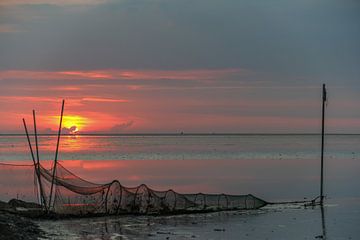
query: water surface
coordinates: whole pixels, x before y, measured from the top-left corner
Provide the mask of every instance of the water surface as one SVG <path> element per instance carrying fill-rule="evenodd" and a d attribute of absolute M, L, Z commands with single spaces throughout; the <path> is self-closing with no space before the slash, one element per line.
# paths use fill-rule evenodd
<path fill-rule="evenodd" d="M 61 164 L 76 174 L 92 182 L 105 183 L 118 179 L 124 186 L 134 186 L 145 183 L 152 188 L 161 190 L 172 189 L 182 193 L 196 192 L 242 194 L 250 193 L 269 201 L 312 199 L 319 194 L 320 156 L 320 135 L 228 135 L 186 136 L 65 136 L 61 139 L 59 159 Z M 200 239 L 267 239 L 311 239 L 322 234 L 321 221 L 321 213 L 319 209 L 265 209 L 258 212 L 245 213 L 241 212 L 190 216 L 179 216 L 174 218 L 158 217 L 129 217 L 64 221 L 56 222 L 41 222 L 42 226 L 49 231 L 54 223 L 61 232 L 53 233 L 54 237 L 71 236 L 77 239 L 163 239 L 167 237 L 171 239 L 189 239 L 194 237 Z M 360 237 L 357 226 L 359 222 L 360 178 L 360 135 L 327 135 L 325 147 L 325 192 L 327 196 L 325 211 L 328 229 L 328 239 L 356 239 Z M 16 167 L 0 165 L 1 199 L 6 200 L 15 197 L 26 199 L 36 199 L 36 192 L 33 186 L 34 179 L 32 167 Z M 25 136 L 0 136 L 0 162 L 19 164 L 32 164 Z M 40 159 L 45 166 L 50 167 L 54 158 L 56 136 L 41 136 L 40 141 Z M 226 231 L 216 231 L 216 227 Z"/>

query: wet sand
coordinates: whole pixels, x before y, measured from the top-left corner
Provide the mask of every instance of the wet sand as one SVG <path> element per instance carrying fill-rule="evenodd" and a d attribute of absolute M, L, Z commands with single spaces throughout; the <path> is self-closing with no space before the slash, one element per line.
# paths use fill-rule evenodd
<path fill-rule="evenodd" d="M 14 199 L 8 202 L 0 201 L 0 239 L 12 240 L 23 239 L 32 240 L 38 239 L 44 236 L 44 232 L 39 228 L 38 224 L 34 222 L 35 221 L 25 216 L 38 217 L 42 212 L 37 204 L 23 202 Z"/>
<path fill-rule="evenodd" d="M 230 211 L 196 214 L 187 214 L 171 216 L 136 216 L 130 215 L 84 218 L 48 219 L 40 218 L 34 215 L 28 214 L 31 218 L 27 218 L 13 213 L 14 206 L 1 202 L 0 217 L 0 239 L 56 239 L 60 240 L 65 239 L 101 239 L 105 240 L 122 239 L 266 239 L 270 240 L 287 239 L 359 239 L 360 233 L 358 226 L 360 219 L 360 198 L 344 198 L 342 199 L 328 199 L 323 208 L 319 206 L 313 207 L 305 207 L 300 204 L 292 204 L 270 205 L 257 210 Z"/>
<path fill-rule="evenodd" d="M 300 205 L 281 205 L 269 206 L 262 209 L 249 211 L 237 211 L 171 216 L 121 216 L 79 219 L 71 219 L 55 221 L 37 221 L 41 229 L 46 232 L 47 238 L 52 239 L 266 239 L 270 240 L 289 239 L 360 239 L 360 232 L 358 225 L 360 218 L 360 199 L 339 199 L 337 200 L 329 200 L 322 211 L 320 207 L 306 208 Z"/>
<path fill-rule="evenodd" d="M 40 238 L 45 237 L 43 232 L 35 222 L 30 219 L 22 217 L 18 215 L 4 212 L 0 209 L 0 239 L 13 240 L 35 240 Z"/>

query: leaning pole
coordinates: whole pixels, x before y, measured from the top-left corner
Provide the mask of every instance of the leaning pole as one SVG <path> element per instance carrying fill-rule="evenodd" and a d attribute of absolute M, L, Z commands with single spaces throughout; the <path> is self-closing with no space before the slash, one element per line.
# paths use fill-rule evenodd
<path fill-rule="evenodd" d="M 327 100 L 327 96 L 326 87 L 324 83 L 322 86 L 322 124 L 321 143 L 321 173 L 320 192 L 320 204 L 323 205 L 324 195 L 324 186 L 323 188 L 324 182 L 324 141 L 324 134 L 325 116 L 325 104 Z"/>
<path fill-rule="evenodd" d="M 52 179 L 50 191 L 49 202 L 49 206 L 48 208 L 50 211 L 51 207 L 51 203 L 53 191 L 55 177 L 56 173 L 57 159 L 58 155 L 58 151 L 60 139 L 62 123 L 64 107 L 64 104 L 65 100 L 62 101 L 62 106 L 60 118 L 59 129 L 58 128 L 57 142 L 55 155 L 53 168 Z"/>
<path fill-rule="evenodd" d="M 37 170 L 40 193 L 42 205 L 44 206 L 45 210 L 47 210 L 46 201 L 45 197 L 44 196 L 43 188 L 41 180 L 40 167 L 39 151 L 38 144 L 38 137 L 36 123 L 36 117 L 35 110 L 33 110 L 33 114 L 34 130 L 35 139 L 36 153 L 36 157 L 37 161 L 35 167 Z M 24 123 L 25 125 L 25 122 Z"/>
<path fill-rule="evenodd" d="M 43 198 L 40 185 L 40 173 L 38 167 L 37 169 L 37 164 L 35 159 L 34 154 L 32 147 L 31 142 L 28 131 L 25 119 L 23 117 L 23 123 L 25 131 L 27 138 L 28 144 L 30 151 L 34 167 L 37 178 L 38 186 L 40 189 L 41 190 L 37 193 L 40 193 L 39 199 L 39 203 L 42 204 L 43 204 Z M 47 209 L 46 203 L 45 205 L 45 209 Z"/>

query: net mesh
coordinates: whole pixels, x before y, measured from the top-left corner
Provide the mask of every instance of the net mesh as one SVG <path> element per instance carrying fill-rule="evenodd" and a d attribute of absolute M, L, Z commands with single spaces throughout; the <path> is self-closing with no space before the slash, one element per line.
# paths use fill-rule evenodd
<path fill-rule="evenodd" d="M 125 187 L 117 180 L 104 184 L 98 184 L 87 181 L 74 174 L 58 163 L 56 169 L 56 173 L 53 181 L 53 169 L 47 169 L 42 166 L 36 168 L 32 165 L 0 165 L 0 171 L 7 171 L 7 168 L 19 170 L 23 169 L 24 174 L 15 173 L 21 180 L 25 175 L 27 179 L 18 182 L 17 190 L 8 191 L 8 195 L 14 196 L 16 194 L 27 192 L 26 199 L 20 200 L 40 201 L 37 178 L 39 172 L 41 188 L 46 204 L 51 206 L 51 210 L 59 214 L 79 215 L 100 214 L 157 214 L 210 211 L 250 209 L 257 209 L 267 204 L 265 201 L 249 194 L 245 195 L 209 194 L 200 193 L 194 194 L 184 194 L 178 193 L 173 190 L 159 191 L 153 189 L 144 184 L 134 187 Z M 54 194 L 50 204 L 49 201 L 50 190 L 52 181 L 54 182 Z M 0 181 L 4 183 L 9 181 Z M 32 187 L 28 188 L 31 183 Z"/>
<path fill-rule="evenodd" d="M 8 201 L 12 199 L 19 199 L 30 202 L 37 202 L 39 196 L 37 187 L 37 178 L 35 178 L 34 169 L 34 165 L 20 164 L 16 164 L 0 163 L 0 201 Z"/>

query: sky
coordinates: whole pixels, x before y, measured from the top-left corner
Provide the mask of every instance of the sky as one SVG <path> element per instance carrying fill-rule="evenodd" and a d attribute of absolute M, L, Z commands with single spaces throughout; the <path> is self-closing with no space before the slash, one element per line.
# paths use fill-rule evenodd
<path fill-rule="evenodd" d="M 321 84 L 326 83 L 329 96 L 326 113 L 326 127 L 328 132 L 341 133 L 360 133 L 360 13 L 360 2 L 355 0 L 257 0 L 71 0 L 0 0 L 0 133 L 23 133 L 22 117 L 31 125 L 32 109 L 36 109 L 39 132 L 52 133 L 57 131 L 62 98 L 65 99 L 64 132 L 99 133 L 315 133 L 320 131 L 321 117 Z"/>

